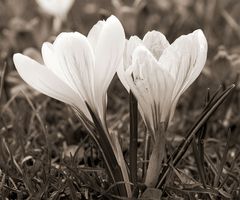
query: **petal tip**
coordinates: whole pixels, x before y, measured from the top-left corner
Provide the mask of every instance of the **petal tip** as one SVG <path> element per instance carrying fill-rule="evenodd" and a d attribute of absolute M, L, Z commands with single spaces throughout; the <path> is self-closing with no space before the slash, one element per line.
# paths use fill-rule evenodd
<path fill-rule="evenodd" d="M 44 42 L 42 45 L 42 49 L 45 48 L 49 48 L 52 44 L 48 42 Z"/>
<path fill-rule="evenodd" d="M 46 51 L 49 52 L 49 50 L 52 50 L 52 44 L 48 42 L 44 42 L 42 45 L 41 52 L 42 52 L 42 56 Z"/>
<path fill-rule="evenodd" d="M 137 46 L 133 53 L 133 58 L 135 54 L 136 55 L 140 55 L 138 54 L 145 55 L 149 53 L 146 47 L 142 45 L 138 45 L 140 46 Z"/>
<path fill-rule="evenodd" d="M 140 45 L 133 51 L 132 58 L 132 65 L 135 65 L 137 63 L 144 63 L 148 58 L 150 59 L 154 58 L 151 53 L 145 46 L 141 45 Z"/>
<path fill-rule="evenodd" d="M 107 21 L 111 20 L 115 20 L 119 21 L 119 19 L 114 15 L 110 15 L 107 19 Z"/>
<path fill-rule="evenodd" d="M 204 45 L 204 49 L 207 49 L 207 40 L 205 36 L 203 31 L 200 29 L 198 29 L 194 31 L 194 33 L 198 40 L 201 44 L 203 47 Z"/>
<path fill-rule="evenodd" d="M 116 16 L 112 15 L 111 16 L 107 18 L 106 23 L 109 24 L 114 25 L 112 26 L 116 25 L 122 29 L 124 33 L 124 31 L 123 27 L 120 21 Z"/>
<path fill-rule="evenodd" d="M 17 66 L 20 60 L 25 57 L 23 54 L 19 53 L 15 53 L 13 56 L 13 61 L 15 65 L 16 66 Z"/>
<path fill-rule="evenodd" d="M 206 39 L 206 38 L 202 29 L 198 29 L 196 30 L 192 33 L 198 37 L 198 38 L 202 38 Z"/>

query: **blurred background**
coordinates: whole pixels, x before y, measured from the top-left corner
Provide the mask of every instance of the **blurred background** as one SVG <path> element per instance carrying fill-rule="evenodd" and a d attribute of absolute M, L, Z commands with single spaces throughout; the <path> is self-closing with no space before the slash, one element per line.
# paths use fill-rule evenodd
<path fill-rule="evenodd" d="M 240 1 L 236 0 L 134 0 L 71 0 L 72 4 L 64 16 L 60 18 L 47 10 L 38 3 L 41 0 L 0 0 L 0 68 L 4 75 L 4 85 L 1 95 L 1 99 L 2 103 L 6 102 L 21 91 L 25 92 L 32 98 L 39 95 L 37 92 L 29 88 L 21 79 L 15 70 L 12 60 L 12 55 L 18 52 L 23 53 L 37 60 L 41 60 L 41 46 L 43 42 L 48 41 L 52 42 L 59 33 L 65 31 L 77 31 L 87 35 L 91 27 L 100 19 L 105 19 L 112 14 L 117 16 L 125 28 L 126 37 L 133 35 L 138 35 L 141 39 L 147 31 L 156 30 L 160 31 L 165 34 L 170 43 L 183 34 L 187 34 L 197 29 L 202 29 L 206 36 L 209 46 L 207 62 L 202 74 L 192 87 L 188 91 L 178 109 L 194 110 L 194 107 L 201 108 L 204 97 L 203 93 L 209 88 L 213 91 L 221 85 L 225 86 L 234 83 L 238 83 L 238 75 L 240 71 Z M 120 107 L 119 103 L 127 104 L 122 99 L 127 99 L 126 93 L 115 77 L 109 93 L 110 97 L 109 108 L 113 113 Z M 183 110 L 181 112 L 180 119 L 184 116 Z M 195 112 L 188 112 L 188 116 Z M 115 99 L 112 103 L 110 99 Z"/>
<path fill-rule="evenodd" d="M 91 27 L 100 19 L 106 18 L 112 14 L 116 15 L 120 20 L 124 26 L 127 37 L 135 34 L 141 37 L 149 30 L 158 30 L 162 32 L 166 35 L 170 42 L 174 41 L 179 35 L 186 34 L 196 29 L 200 28 L 204 30 L 209 44 L 209 55 L 214 56 L 217 52 L 220 45 L 227 48 L 231 53 L 239 53 L 238 47 L 240 36 L 239 16 L 240 2 L 236 0 L 142 0 L 75 0 L 75 1 L 58 32 L 67 31 L 78 31 L 86 35 Z M 13 51 L 16 52 L 22 51 L 29 47 L 40 48 L 43 41 L 51 40 L 51 36 L 55 36 L 57 33 L 53 31 L 53 16 L 49 15 L 43 8 L 39 7 L 35 0 L 0 0 L 0 7 L 1 59 L 3 59 Z"/>
<path fill-rule="evenodd" d="M 64 31 L 78 31 L 86 35 L 90 29 L 98 20 L 106 18 L 112 14 L 117 16 L 124 26 L 127 38 L 132 35 L 138 35 L 141 39 L 147 31 L 154 30 L 158 30 L 165 34 L 168 40 L 172 42 L 180 35 L 189 33 L 196 29 L 203 29 L 209 44 L 208 61 L 204 70 L 204 74 L 217 81 L 210 81 L 219 84 L 223 82 L 229 83 L 236 73 L 240 72 L 240 61 L 239 57 L 240 53 L 240 14 L 239 16 L 240 2 L 236 0 L 134 0 L 75 0 L 69 11 L 62 21 L 60 25 L 56 23 L 55 17 L 38 5 L 35 0 L 0 0 L 0 52 L 1 68 L 6 61 L 8 67 L 6 71 L 9 72 L 14 69 L 12 62 L 12 54 L 18 52 L 22 52 L 35 58 L 39 58 L 40 54 L 41 46 L 44 41 L 53 41 L 57 34 Z M 7 82 L 5 86 L 11 86 L 10 93 L 16 83 L 13 77 L 15 72 L 13 72 L 7 76 Z"/>

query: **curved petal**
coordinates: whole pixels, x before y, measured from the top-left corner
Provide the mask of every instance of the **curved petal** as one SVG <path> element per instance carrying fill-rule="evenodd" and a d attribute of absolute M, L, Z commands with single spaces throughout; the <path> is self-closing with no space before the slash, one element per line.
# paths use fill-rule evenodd
<path fill-rule="evenodd" d="M 59 17 L 61 17 L 63 20 L 67 15 L 67 14 L 72 6 L 74 2 L 74 0 L 37 0 L 37 2 L 42 9 L 49 14 Z"/>
<path fill-rule="evenodd" d="M 207 42 L 205 36 L 201 30 L 197 30 L 187 35 L 184 35 L 175 40 L 173 44 L 166 48 L 159 60 L 160 65 L 166 70 L 167 70 L 171 73 L 175 80 L 175 86 L 172 98 L 172 103 L 173 105 L 171 110 L 171 114 L 170 121 L 172 117 L 178 100 L 181 95 L 193 82 L 197 78 L 201 72 L 203 68 L 206 61 L 207 53 Z"/>
<path fill-rule="evenodd" d="M 132 63 L 132 57 L 133 53 L 137 46 L 142 45 L 142 40 L 137 36 L 131 36 L 128 41 L 127 39 L 126 41 L 124 53 L 124 68 L 126 71 L 126 68 L 130 66 Z"/>
<path fill-rule="evenodd" d="M 207 56 L 207 51 L 208 49 L 206 37 L 205 37 L 203 32 L 201 31 L 203 30 L 197 30 L 193 32 L 192 41 L 193 39 L 193 48 L 195 52 L 196 50 L 196 61 L 193 66 L 191 71 L 186 81 L 182 90 L 183 93 L 195 80 L 198 77 L 202 70 L 206 62 Z"/>
<path fill-rule="evenodd" d="M 122 57 L 123 53 L 125 40 L 125 36 L 123 28 L 120 22 L 115 16 L 110 16 L 107 20 L 104 25 L 101 32 L 100 33 L 96 48 L 95 49 L 96 63 L 95 74 L 96 86 L 95 90 L 99 90 L 99 83 L 103 89 L 100 90 L 105 91 L 106 91 L 115 73 L 116 73 L 117 67 L 119 67 Z"/>
<path fill-rule="evenodd" d="M 150 31 L 146 33 L 143 39 L 143 43 L 154 56 L 157 60 L 159 59 L 161 55 L 165 48 L 166 48 L 170 45 L 168 41 L 164 35 L 161 32 L 157 31 Z"/>
<path fill-rule="evenodd" d="M 61 69 L 59 65 L 58 60 L 55 54 L 53 45 L 51 43 L 47 42 L 44 42 L 42 46 L 42 56 L 45 66 L 49 68 L 53 73 L 66 83 L 68 84 L 67 81 L 66 77 L 63 70 Z"/>
<path fill-rule="evenodd" d="M 58 36 L 53 44 L 53 47 L 56 60 L 52 63 L 54 64 L 56 61 L 57 65 L 53 67 L 59 67 L 59 69 L 54 69 L 55 73 L 60 74 L 59 78 L 60 77 L 75 91 L 76 91 L 83 97 L 84 101 L 87 101 L 91 107 L 94 107 L 93 98 L 93 70 L 95 63 L 93 51 L 86 37 L 78 32 L 72 33 L 62 33 Z"/>
<path fill-rule="evenodd" d="M 157 61 L 149 51 L 144 46 L 140 46 L 136 48 L 133 54 L 133 63 L 127 71 L 128 75 L 126 78 L 130 88 L 137 99 L 142 111 L 140 112 L 149 129 L 155 132 L 159 130 L 159 126 L 161 122 L 165 122 L 167 119 L 169 114 L 171 102 L 170 100 L 174 86 L 174 82 L 172 76 L 166 71 L 162 69 L 159 65 Z"/>
<path fill-rule="evenodd" d="M 126 41 L 124 53 L 123 67 L 122 65 L 119 67 L 117 72 L 120 80 L 127 90 L 129 91 L 129 88 L 127 84 L 126 83 L 124 76 L 124 72 L 132 63 L 132 55 L 137 46 L 144 44 L 147 49 L 152 53 L 157 60 L 158 60 L 165 48 L 169 46 L 170 45 L 165 36 L 161 33 L 157 31 L 152 31 L 146 33 L 143 39 L 143 42 L 139 37 L 135 36 L 132 36 Z"/>
<path fill-rule="evenodd" d="M 99 21 L 91 28 L 91 29 L 88 34 L 87 38 L 92 46 L 92 47 L 95 51 L 95 48 L 97 45 L 100 33 L 101 33 L 102 29 L 106 22 L 103 20 Z"/>
<path fill-rule="evenodd" d="M 142 43 L 141 39 L 136 36 L 132 36 L 128 39 L 130 40 L 125 40 L 125 46 L 124 50 L 123 59 L 117 70 L 117 74 L 121 82 L 127 91 L 129 92 L 129 87 L 125 79 L 125 72 L 128 67 L 132 64 L 132 56 L 133 52 L 137 46 L 141 45 Z"/>
<path fill-rule="evenodd" d="M 118 77 L 122 84 L 129 93 L 130 91 L 130 89 L 126 80 L 126 71 L 124 69 L 123 60 L 122 60 L 120 65 L 119 66 L 117 70 L 117 73 Z"/>
<path fill-rule="evenodd" d="M 94 93 L 95 93 L 96 104 L 98 104 L 100 115 L 103 115 L 104 110 L 106 110 L 106 93 L 109 85 L 113 77 L 121 63 L 124 49 L 125 38 L 125 34 L 122 26 L 119 20 L 114 16 L 110 16 L 106 21 L 98 37 L 98 41 L 95 47 L 95 52 L 96 64 L 94 72 L 95 89 Z"/>
<path fill-rule="evenodd" d="M 92 121 L 89 113 L 87 109 L 85 104 L 78 94 L 74 92 L 71 88 L 60 79 L 52 72 L 46 67 L 40 64 L 34 60 L 28 57 L 18 53 L 19 54 L 14 54 L 13 60 L 17 70 L 19 74 L 23 79 L 28 84 L 35 89 L 44 94 L 58 100 L 68 104 L 72 106 L 77 107 Z"/>
<path fill-rule="evenodd" d="M 141 87 L 139 83 L 133 77 L 133 75 L 134 73 L 136 78 L 136 74 L 134 65 L 132 65 L 127 69 L 126 73 L 126 77 L 125 77 L 129 87 L 133 93 L 136 98 L 138 102 L 138 108 L 140 108 L 139 111 L 141 115 L 144 122 L 150 131 L 151 130 L 153 133 L 153 121 L 151 113 L 150 104 L 146 99 L 148 95 L 148 89 L 144 90 L 144 87 Z"/>

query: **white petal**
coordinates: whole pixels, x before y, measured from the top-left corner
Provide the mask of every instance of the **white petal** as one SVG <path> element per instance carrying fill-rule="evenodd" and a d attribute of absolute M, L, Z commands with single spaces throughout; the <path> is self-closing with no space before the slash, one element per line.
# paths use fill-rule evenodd
<path fill-rule="evenodd" d="M 66 74 L 65 76 L 64 72 L 60 66 L 59 67 L 58 59 L 55 54 L 53 45 L 51 43 L 47 42 L 44 42 L 42 46 L 42 55 L 45 66 L 46 66 L 57 76 L 62 80 L 67 83 Z"/>
<path fill-rule="evenodd" d="M 97 45 L 100 33 L 101 33 L 103 27 L 106 22 L 102 20 L 100 21 L 98 21 L 91 29 L 88 34 L 87 38 L 92 46 L 92 47 L 95 51 L 95 48 Z"/>
<path fill-rule="evenodd" d="M 107 20 L 104 25 L 100 34 L 99 37 L 95 52 L 96 60 L 95 78 L 104 90 L 102 91 L 106 90 L 110 83 L 116 71 L 120 64 L 123 54 L 125 40 L 125 36 L 123 28 L 120 22 L 116 17 L 112 16 L 107 19 Z"/>
<path fill-rule="evenodd" d="M 157 62 L 157 61 L 153 56 L 147 49 L 140 47 L 135 51 L 139 51 L 137 53 L 137 57 L 141 71 L 142 75 L 145 76 L 145 83 L 146 81 L 145 87 L 149 87 L 148 88 L 150 95 L 148 98 L 151 99 L 152 97 L 152 101 L 154 105 L 152 105 L 152 112 L 155 112 L 155 129 L 159 129 L 160 122 L 165 122 L 168 120 L 171 102 L 172 93 L 174 88 L 174 80 L 170 74 L 166 71 L 161 68 Z"/>
<path fill-rule="evenodd" d="M 132 63 L 132 58 L 133 52 L 136 48 L 137 46 L 142 45 L 142 40 L 137 36 L 131 36 L 128 41 L 127 39 L 126 42 L 124 54 L 124 68 L 126 71 L 127 67 L 129 67 Z"/>
<path fill-rule="evenodd" d="M 172 76 L 168 72 L 163 70 L 159 65 L 157 61 L 149 51 L 144 46 L 138 46 L 134 52 L 133 57 L 133 63 L 131 67 L 127 71 L 128 75 L 126 79 L 132 91 L 137 99 L 142 111 L 139 113 L 142 113 L 142 116 L 147 125 L 151 130 L 155 132 L 159 127 L 160 123 L 166 121 L 169 115 L 170 107 L 171 103 L 170 99 L 171 99 L 174 83 Z"/>
<path fill-rule="evenodd" d="M 143 39 L 143 44 L 147 47 L 157 60 L 159 59 L 161 55 L 165 48 L 166 48 L 170 45 L 168 41 L 164 35 L 160 32 L 156 31 L 150 31 L 146 33 Z"/>
<path fill-rule="evenodd" d="M 68 83 L 69 86 L 80 94 L 84 99 L 84 101 L 88 102 L 90 106 L 93 106 L 93 70 L 95 63 L 93 51 L 86 37 L 78 32 L 73 33 L 61 33 L 56 39 L 53 45 L 55 57 L 58 60 L 54 61 L 59 64 L 55 67 L 59 67 L 61 69 L 56 69 L 55 72 L 60 74 L 59 77 L 65 76 L 64 80 Z"/>
<path fill-rule="evenodd" d="M 91 118 L 83 101 L 75 92 L 52 72 L 46 67 L 40 64 L 34 60 L 28 57 L 21 54 L 15 54 L 13 58 L 14 63 L 19 74 L 23 79 L 28 84 L 35 89 L 44 94 L 51 97 L 71 105 L 77 107 L 91 120 Z"/>
<path fill-rule="evenodd" d="M 119 79 L 127 91 L 129 92 L 130 89 L 126 80 L 126 71 L 124 69 L 123 60 L 122 60 L 120 65 L 119 66 L 117 70 L 117 74 Z"/>
<path fill-rule="evenodd" d="M 206 61 L 207 51 L 207 42 L 205 37 L 201 30 L 197 30 L 192 33 L 187 35 L 184 35 L 175 40 L 176 41 L 167 48 L 166 48 L 159 60 L 160 65 L 166 70 L 170 72 L 175 79 L 175 86 L 172 99 L 173 104 L 170 119 L 172 118 L 177 102 L 182 93 L 192 84 L 194 80 L 198 77 L 202 70 Z"/>
<path fill-rule="evenodd" d="M 203 30 L 197 30 L 193 32 L 193 39 L 192 37 L 193 43 L 193 48 L 195 49 L 196 53 L 196 61 L 193 66 L 190 74 L 183 88 L 183 92 L 192 84 L 199 75 L 201 72 L 206 62 L 207 56 L 207 49 L 208 51 L 207 41 L 202 31 Z"/>
<path fill-rule="evenodd" d="M 72 6 L 74 2 L 74 0 L 37 0 L 37 2 L 42 9 L 47 13 L 57 17 L 61 17 L 63 20 L 67 15 L 67 14 Z"/>
<path fill-rule="evenodd" d="M 142 42 L 141 39 L 136 36 L 132 36 L 128 39 L 130 40 L 125 40 L 125 46 L 124 50 L 123 61 L 120 65 L 117 70 L 117 74 L 120 80 L 128 92 L 129 92 L 129 87 L 125 79 L 125 72 L 128 67 L 132 64 L 132 56 L 133 52 L 137 46 L 141 45 Z"/>
<path fill-rule="evenodd" d="M 126 74 L 126 82 L 127 82 L 129 87 L 133 93 L 136 98 L 138 102 L 138 108 L 140 108 L 139 111 L 141 115 L 143 120 L 148 128 L 152 131 L 153 129 L 153 121 L 151 113 L 150 104 L 146 99 L 149 94 L 148 95 L 148 90 L 144 90 L 144 87 L 139 87 L 139 83 L 138 86 L 135 82 L 137 81 L 134 79 L 133 78 L 133 73 L 135 73 L 134 65 L 132 65 L 127 69 Z"/>
<path fill-rule="evenodd" d="M 123 55 L 125 39 L 125 36 L 123 28 L 119 20 L 114 16 L 110 16 L 107 20 L 102 28 L 102 29 L 98 38 L 97 46 L 95 48 L 96 64 L 94 72 L 95 90 L 95 97 L 98 101 L 100 113 L 102 113 L 106 108 L 106 93 L 109 85 L 113 77 L 121 63 Z"/>

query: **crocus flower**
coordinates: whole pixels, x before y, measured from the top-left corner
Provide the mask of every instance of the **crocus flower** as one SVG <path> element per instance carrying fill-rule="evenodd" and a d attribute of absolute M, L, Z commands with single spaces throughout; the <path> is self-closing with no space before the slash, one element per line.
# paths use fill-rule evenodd
<path fill-rule="evenodd" d="M 83 122 L 90 121 L 90 125 L 94 121 L 93 116 L 97 119 L 99 124 L 104 130 L 105 135 L 101 135 L 107 140 L 100 139 L 98 142 L 102 148 L 106 141 L 110 145 L 108 151 L 112 151 L 115 156 L 116 162 L 119 164 L 124 181 L 128 182 L 128 175 L 121 149 L 115 134 L 108 133 L 106 122 L 107 90 L 112 79 L 122 59 L 124 48 L 125 36 L 123 28 L 120 22 L 115 16 L 111 16 L 105 21 L 99 21 L 90 31 L 87 37 L 77 32 L 71 33 L 63 33 L 59 34 L 53 44 L 45 42 L 42 47 L 42 56 L 44 64 L 41 64 L 31 58 L 19 53 L 15 54 L 13 60 L 17 70 L 21 77 L 31 86 L 35 89 L 44 94 L 68 104 L 75 109 Z M 110 162 L 114 159 L 112 156 L 105 161 Z M 127 191 L 130 195 L 130 187 L 127 185 Z"/>
<path fill-rule="evenodd" d="M 108 163 L 115 159 L 115 164 L 117 162 L 121 169 L 122 176 L 124 181 L 128 182 L 128 175 L 120 145 L 115 134 L 108 133 L 106 122 L 107 90 L 112 79 L 122 59 L 124 48 L 125 36 L 123 28 L 120 22 L 115 16 L 111 16 L 105 21 L 99 21 L 90 31 L 87 37 L 77 32 L 71 33 L 63 33 L 59 34 L 53 44 L 45 42 L 42 47 L 42 57 L 45 64 L 41 64 L 34 60 L 26 56 L 19 53 L 15 54 L 13 60 L 17 70 L 21 77 L 31 86 L 35 89 L 44 94 L 68 104 L 74 108 L 84 123 L 87 118 L 91 125 L 89 129 L 91 134 L 96 140 L 102 148 L 109 147 L 108 152 L 102 152 L 105 153 L 112 152 L 111 156 L 105 157 Z M 93 124 L 95 121 L 96 129 L 99 124 L 104 130 L 99 133 L 98 137 L 94 136 L 90 129 L 92 128 Z M 127 191 L 130 195 L 130 187 L 127 185 Z M 117 181 L 122 181 L 119 177 Z"/>
<path fill-rule="evenodd" d="M 207 42 L 202 30 L 197 30 L 192 33 L 181 36 L 170 45 L 166 38 L 162 33 L 156 31 L 148 32 L 141 41 L 137 36 L 131 37 L 126 43 L 124 60 L 123 63 L 118 70 L 118 75 L 121 81 L 127 90 L 132 92 L 138 101 L 140 113 L 146 125 L 148 130 L 151 134 L 153 141 L 153 149 L 149 161 L 145 182 L 148 187 L 155 187 L 161 170 L 161 164 L 165 156 L 165 133 L 169 123 L 172 119 L 177 103 L 181 95 L 193 82 L 199 75 L 203 68 L 206 61 L 207 51 Z"/>
<path fill-rule="evenodd" d="M 62 24 L 65 20 L 67 17 L 68 13 L 73 5 L 75 0 L 36 0 L 36 1 L 41 9 L 46 13 L 53 16 L 54 17 L 53 24 L 53 30 L 58 33 L 61 28 Z"/>
<path fill-rule="evenodd" d="M 63 20 L 65 19 L 75 0 L 36 0 L 36 1 L 43 11 L 44 11 L 49 14 L 55 17 L 58 17 L 62 19 Z"/>
<path fill-rule="evenodd" d="M 124 31 L 121 24 L 117 18 L 112 16 L 105 21 L 99 21 L 90 31 L 87 37 L 77 32 L 59 34 L 53 44 L 45 42 L 42 47 L 42 55 L 44 63 L 43 65 L 28 57 L 19 53 L 15 54 L 13 59 L 17 70 L 22 78 L 32 87 L 42 93 L 56 99 L 66 103 L 79 110 L 91 121 L 92 121 L 86 106 L 85 101 L 89 105 L 92 110 L 100 119 L 103 124 L 105 123 L 105 118 L 107 98 L 107 89 L 112 79 L 121 60 L 124 48 L 124 39 L 125 41 Z"/>
<path fill-rule="evenodd" d="M 170 45 L 166 38 L 162 33 L 155 31 L 148 32 L 142 40 L 135 36 L 130 37 L 129 41 L 126 41 L 123 66 L 122 64 L 118 70 L 118 75 L 121 81 L 127 90 L 131 90 L 137 99 L 139 104 L 139 108 L 141 115 L 149 130 L 153 133 L 160 129 L 161 124 L 165 122 L 165 127 L 171 121 L 178 101 L 181 95 L 193 82 L 199 75 L 203 68 L 206 60 L 207 50 L 207 42 L 202 30 L 197 30 L 192 33 L 182 36 L 177 39 Z"/>

